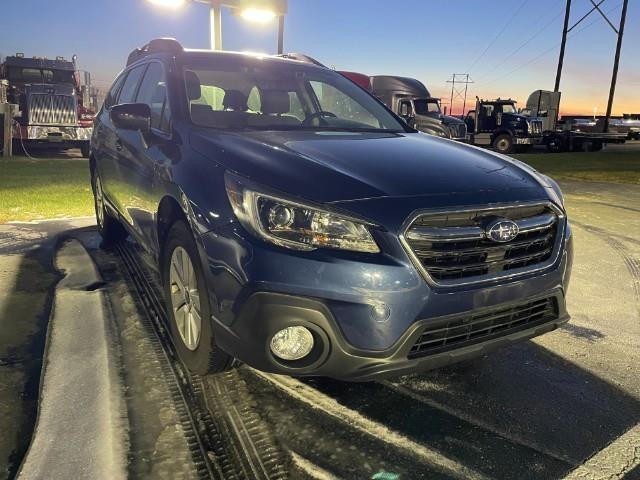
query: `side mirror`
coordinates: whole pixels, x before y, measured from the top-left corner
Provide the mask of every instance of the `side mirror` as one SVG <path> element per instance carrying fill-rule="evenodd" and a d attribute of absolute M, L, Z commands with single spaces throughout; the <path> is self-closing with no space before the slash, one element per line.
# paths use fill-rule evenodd
<path fill-rule="evenodd" d="M 399 116 L 401 116 L 403 118 L 408 119 L 411 117 L 408 105 L 409 104 L 403 103 L 400 104 L 400 109 Z"/>
<path fill-rule="evenodd" d="M 130 130 L 139 131 L 143 133 L 148 133 L 150 129 L 151 113 L 148 104 L 136 103 L 134 104 L 121 104 L 113 106 L 110 111 L 110 119 L 116 128 Z"/>

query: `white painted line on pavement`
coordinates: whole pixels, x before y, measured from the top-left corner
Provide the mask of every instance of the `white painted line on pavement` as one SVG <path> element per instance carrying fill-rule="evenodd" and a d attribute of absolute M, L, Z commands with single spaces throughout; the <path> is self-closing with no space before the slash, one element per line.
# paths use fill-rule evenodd
<path fill-rule="evenodd" d="M 292 451 L 290 453 L 292 457 L 294 463 L 303 471 L 308 475 L 313 478 L 317 480 L 340 480 L 339 478 L 303 457 L 296 453 Z"/>
<path fill-rule="evenodd" d="M 294 398 L 314 408 L 319 409 L 337 419 L 370 436 L 404 450 L 410 455 L 416 456 L 428 463 L 441 468 L 454 477 L 464 479 L 487 479 L 484 475 L 457 462 L 436 451 L 432 450 L 389 428 L 365 417 L 359 413 L 340 404 L 336 400 L 309 386 L 291 377 L 279 375 L 270 374 L 251 369 L 252 373 L 264 379 Z"/>
<path fill-rule="evenodd" d="M 566 476 L 564 480 L 582 480 L 621 479 L 628 473 L 640 465 L 640 424 L 637 424 L 602 450 L 590 458 L 582 465 L 578 467 Z"/>
<path fill-rule="evenodd" d="M 556 460 L 575 466 L 578 463 L 563 455 L 556 453 L 537 443 L 533 442 L 507 431 L 504 431 L 484 421 L 473 416 L 433 400 L 402 385 L 387 380 L 378 382 L 382 385 L 400 394 L 460 419 L 477 427 L 504 438 L 513 443 L 525 447 L 543 454 Z"/>

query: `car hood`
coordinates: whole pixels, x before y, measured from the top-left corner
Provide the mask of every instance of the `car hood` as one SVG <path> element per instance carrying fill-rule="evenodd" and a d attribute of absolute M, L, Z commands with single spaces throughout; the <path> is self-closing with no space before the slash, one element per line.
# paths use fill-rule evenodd
<path fill-rule="evenodd" d="M 256 182 L 293 196 L 321 203 L 341 202 L 386 197 L 447 196 L 477 192 L 513 192 L 527 190 L 534 196 L 545 197 L 544 177 L 515 160 L 473 147 L 419 133 L 360 133 L 317 131 L 260 131 L 226 132 L 218 130 L 197 129 L 192 131 L 190 141 L 195 150 L 227 168 Z"/>
<path fill-rule="evenodd" d="M 522 122 L 523 121 L 531 120 L 531 117 L 529 117 L 519 114 L 505 113 L 507 114 L 503 114 L 503 120 L 514 121 Z"/>
<path fill-rule="evenodd" d="M 441 115 L 442 122 L 448 125 L 455 124 L 462 124 L 465 122 L 459 118 L 451 116 L 445 115 Z"/>

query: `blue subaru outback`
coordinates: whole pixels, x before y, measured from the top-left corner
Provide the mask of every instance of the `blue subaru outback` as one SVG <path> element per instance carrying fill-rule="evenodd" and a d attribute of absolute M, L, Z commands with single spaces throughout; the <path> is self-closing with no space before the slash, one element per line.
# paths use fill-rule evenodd
<path fill-rule="evenodd" d="M 560 190 L 554 181 L 511 158 L 414 131 L 370 94 L 336 72 L 308 62 L 277 57 L 183 49 L 175 40 L 160 39 L 132 52 L 126 68 L 115 81 L 96 120 L 91 149 L 90 164 L 98 227 L 107 244 L 130 236 L 154 259 L 163 285 L 172 335 L 181 359 L 194 372 L 201 374 L 229 369 L 234 358 L 265 371 L 296 375 L 319 375 L 352 380 L 365 380 L 435 368 L 554 330 L 569 319 L 564 301 L 572 262 L 571 234 Z"/>

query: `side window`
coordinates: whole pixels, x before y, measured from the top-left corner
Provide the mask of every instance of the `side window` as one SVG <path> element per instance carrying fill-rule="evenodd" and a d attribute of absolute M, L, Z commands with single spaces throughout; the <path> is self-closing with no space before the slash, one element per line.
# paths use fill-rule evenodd
<path fill-rule="evenodd" d="M 123 73 L 117 78 L 106 97 L 104 101 L 104 107 L 108 109 L 112 107 L 116 102 L 117 97 L 120 89 L 127 75 Z"/>
<path fill-rule="evenodd" d="M 293 92 L 289 92 L 290 104 L 290 110 L 289 114 L 295 117 L 300 121 L 304 121 L 306 115 L 303 108 L 300 100 L 297 93 L 292 91 Z"/>
<path fill-rule="evenodd" d="M 159 130 L 168 131 L 170 123 L 170 115 L 167 94 L 166 78 L 163 67 L 160 63 L 152 62 L 147 69 L 139 89 L 136 101 L 138 103 L 144 103 L 149 105 L 151 113 L 151 127 Z"/>
<path fill-rule="evenodd" d="M 247 103 L 249 111 L 255 112 L 259 112 L 261 109 L 261 100 L 260 93 L 257 87 L 254 86 L 251 90 L 248 97 Z"/>
<path fill-rule="evenodd" d="M 136 94 L 137 87 L 147 65 L 142 65 L 131 70 L 128 75 L 120 92 L 117 102 L 118 104 L 129 103 L 134 103 Z"/>
<path fill-rule="evenodd" d="M 413 115 L 413 111 L 411 103 L 409 100 L 401 100 L 399 104 L 399 115 L 402 117 L 406 117 L 412 115 Z"/>

